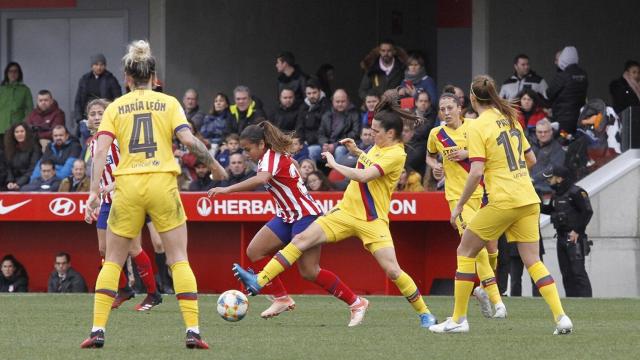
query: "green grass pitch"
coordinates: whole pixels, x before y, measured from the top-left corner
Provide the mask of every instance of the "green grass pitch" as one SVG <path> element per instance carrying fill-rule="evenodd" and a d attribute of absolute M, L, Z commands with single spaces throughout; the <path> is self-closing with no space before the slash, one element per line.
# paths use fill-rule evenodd
<path fill-rule="evenodd" d="M 344 304 L 329 296 L 295 296 L 297 308 L 274 319 L 262 320 L 258 314 L 269 304 L 263 296 L 249 298 L 250 308 L 246 319 L 236 323 L 225 322 L 215 313 L 216 296 L 200 295 L 201 332 L 212 348 L 207 351 L 185 349 L 184 344 L 184 331 L 175 296 L 164 296 L 164 303 L 148 313 L 137 313 L 132 309 L 139 296 L 112 312 L 106 334 L 105 349 L 80 350 L 78 345 L 89 334 L 93 301 L 92 295 L 0 295 L 0 358 L 7 359 L 298 359 L 503 359 L 627 359 L 640 357 L 640 299 L 563 299 L 564 308 L 574 321 L 575 332 L 567 336 L 552 336 L 554 325 L 546 305 L 541 298 L 505 298 L 509 316 L 507 320 L 488 320 L 480 315 L 475 299 L 471 299 L 469 316 L 471 332 L 467 334 L 436 335 L 418 327 L 418 319 L 404 298 L 370 296 L 371 305 L 363 324 L 355 328 L 348 328 L 349 312 Z M 428 297 L 427 301 L 433 313 L 442 320 L 452 312 L 453 297 Z"/>

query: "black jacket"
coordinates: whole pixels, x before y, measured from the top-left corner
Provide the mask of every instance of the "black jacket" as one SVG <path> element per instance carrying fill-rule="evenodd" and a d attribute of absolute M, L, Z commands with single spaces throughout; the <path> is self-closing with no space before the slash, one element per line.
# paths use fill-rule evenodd
<path fill-rule="evenodd" d="M 318 144 L 318 130 L 321 124 L 323 114 L 329 110 L 331 105 L 326 97 L 322 97 L 316 104 L 311 104 L 305 99 L 297 114 L 296 127 L 296 133 L 309 145 L 313 145 Z"/>
<path fill-rule="evenodd" d="M 79 81 L 78 88 L 76 94 L 74 108 L 74 120 L 77 122 L 83 119 L 86 119 L 86 106 L 91 99 L 88 92 L 89 82 L 92 76 L 94 76 L 92 70 L 82 76 Z M 99 78 L 100 98 L 104 98 L 111 101 L 121 96 L 122 94 L 122 90 L 115 76 L 109 71 L 106 70 Z"/>
<path fill-rule="evenodd" d="M 398 57 L 395 57 L 394 61 L 394 65 L 388 76 L 380 67 L 379 64 L 379 58 L 377 58 L 364 75 L 361 81 L 359 89 L 359 95 L 362 100 L 364 100 L 368 91 L 374 89 L 381 94 L 388 89 L 393 89 L 401 85 L 404 78 L 405 66 L 399 59 Z"/>
<path fill-rule="evenodd" d="M 28 292 L 28 275 L 20 270 L 16 270 L 13 276 L 6 278 L 0 273 L 0 293 L 7 292 Z"/>
<path fill-rule="evenodd" d="M 536 164 L 528 170 L 533 181 L 534 188 L 538 191 L 544 193 L 551 192 L 547 179 L 543 176 L 543 172 L 553 166 L 561 166 L 565 164 L 565 160 L 566 154 L 561 145 L 556 139 L 552 139 L 548 144 L 541 145 L 535 136 L 529 140 L 533 152 L 536 158 Z"/>
<path fill-rule="evenodd" d="M 294 91 L 295 95 L 295 101 L 294 106 L 296 109 L 301 105 L 305 98 L 305 93 L 306 83 L 308 79 L 308 76 L 302 72 L 298 65 L 294 65 L 294 72 L 289 76 L 283 73 L 280 73 L 277 79 L 278 85 L 278 96 L 283 88 L 288 88 Z"/>
<path fill-rule="evenodd" d="M 233 185 L 239 183 L 256 175 L 257 174 L 253 171 L 249 171 L 239 175 L 234 175 L 229 172 L 229 178 L 226 180 L 219 181 L 215 186 L 225 187 Z M 265 187 L 261 186 L 259 186 L 253 191 L 263 191 Z"/>
<path fill-rule="evenodd" d="M 626 80 L 622 77 L 610 82 L 609 89 L 612 100 L 613 107 L 616 113 L 620 113 L 628 107 L 633 106 L 640 106 L 640 100 L 633 90 L 631 88 Z"/>
<path fill-rule="evenodd" d="M 29 151 L 23 151 L 19 149 L 14 154 L 12 158 L 6 161 L 7 165 L 7 176 L 6 183 L 13 182 L 17 183 L 21 187 L 29 182 L 29 180 L 34 170 L 36 164 L 42 156 L 41 147 L 36 143 Z"/>
<path fill-rule="evenodd" d="M 564 130 L 572 134 L 576 131 L 580 109 L 585 103 L 587 94 L 588 82 L 587 73 L 576 64 L 571 64 L 562 71 L 558 72 L 551 81 L 547 90 L 547 96 L 552 105 L 553 121 L 557 121 L 560 126 L 560 130 Z"/>
<path fill-rule="evenodd" d="M 274 111 L 269 115 L 268 119 L 277 127 L 281 130 L 287 132 L 293 132 L 296 128 L 297 117 L 298 113 L 296 105 L 294 105 L 286 109 L 280 106 Z"/>
<path fill-rule="evenodd" d="M 48 293 L 80 293 L 87 292 L 87 286 L 85 281 L 81 274 L 76 271 L 72 268 L 69 268 L 66 277 L 62 281 L 55 270 L 50 274 L 48 282 Z"/>
<path fill-rule="evenodd" d="M 318 130 L 318 144 L 332 143 L 336 143 L 340 140 L 346 138 L 358 139 L 360 132 L 360 125 L 361 127 L 360 117 L 356 109 L 351 107 L 342 113 L 336 113 L 333 108 L 325 113 L 322 117 L 320 127 Z M 332 126 L 333 119 L 339 116 L 342 117 L 342 121 L 337 125 L 335 129 Z"/>
<path fill-rule="evenodd" d="M 563 186 L 560 183 L 560 189 L 553 195 L 549 204 L 542 204 L 541 208 L 541 212 L 545 214 L 549 214 L 554 227 L 558 233 L 565 234 L 574 231 L 580 235 L 584 234 L 587 226 L 593 214 L 593 212 L 588 194 L 585 190 L 574 184 Z"/>
<path fill-rule="evenodd" d="M 210 178 L 208 174 L 205 178 L 197 178 L 192 181 L 189 185 L 188 191 L 193 192 L 205 192 L 209 190 L 210 188 L 214 187 L 215 181 Z"/>

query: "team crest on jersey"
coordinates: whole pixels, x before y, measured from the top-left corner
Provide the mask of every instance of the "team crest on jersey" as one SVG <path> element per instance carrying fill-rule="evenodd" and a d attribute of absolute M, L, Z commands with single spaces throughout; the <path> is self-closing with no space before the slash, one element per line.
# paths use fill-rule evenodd
<path fill-rule="evenodd" d="M 106 158 L 106 164 L 109 165 L 114 164 L 114 160 L 112 155 L 110 154 L 108 154 Z"/>

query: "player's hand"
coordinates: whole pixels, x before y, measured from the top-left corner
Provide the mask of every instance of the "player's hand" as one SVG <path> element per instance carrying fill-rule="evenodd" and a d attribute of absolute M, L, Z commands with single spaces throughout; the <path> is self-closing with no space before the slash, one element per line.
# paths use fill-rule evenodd
<path fill-rule="evenodd" d="M 85 217 L 84 219 L 86 223 L 91 224 L 94 222 L 92 221 L 97 221 L 97 220 L 99 213 L 99 209 L 90 210 L 88 207 L 85 210 L 85 214 L 84 212 Z"/>
<path fill-rule="evenodd" d="M 340 144 L 346 147 L 350 154 L 357 156 L 360 154 L 361 150 L 357 147 L 356 143 L 353 139 L 349 138 L 346 138 L 339 141 Z"/>
<path fill-rule="evenodd" d="M 214 197 L 218 194 L 225 194 L 229 193 L 228 188 L 229 187 L 215 187 L 207 191 L 208 198 L 209 197 Z"/>
<path fill-rule="evenodd" d="M 438 163 L 437 166 L 432 169 L 432 172 L 435 179 L 438 180 L 442 179 L 444 175 L 443 167 L 441 163 Z"/>
<path fill-rule="evenodd" d="M 88 209 L 92 212 L 100 207 L 100 197 L 99 193 L 91 191 L 89 197 L 87 201 L 87 205 Z"/>
<path fill-rule="evenodd" d="M 579 238 L 579 234 L 576 232 L 572 230 L 568 235 L 568 240 L 573 243 L 576 243 Z"/>
<path fill-rule="evenodd" d="M 451 213 L 450 222 L 454 229 L 457 229 L 457 225 L 456 222 L 457 218 L 461 215 L 463 209 L 462 208 L 462 207 L 457 204 L 455 208 L 453 209 Z"/>
<path fill-rule="evenodd" d="M 320 155 L 326 160 L 326 166 L 330 168 L 334 168 L 337 163 L 336 162 L 333 155 L 330 152 L 326 151 L 328 152 L 324 152 Z"/>
<path fill-rule="evenodd" d="M 468 157 L 468 151 L 463 149 L 461 149 L 456 151 L 452 152 L 447 155 L 447 159 L 450 161 L 454 161 L 455 162 L 467 159 Z"/>

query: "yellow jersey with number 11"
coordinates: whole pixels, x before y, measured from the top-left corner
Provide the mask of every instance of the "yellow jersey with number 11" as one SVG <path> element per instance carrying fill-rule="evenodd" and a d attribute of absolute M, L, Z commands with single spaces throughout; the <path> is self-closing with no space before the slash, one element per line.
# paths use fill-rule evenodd
<path fill-rule="evenodd" d="M 117 139 L 120 147 L 120 162 L 113 175 L 136 174 L 158 172 L 168 172 L 180 174 L 181 170 L 174 158 L 172 144 L 173 135 L 180 129 L 189 127 L 185 114 L 179 102 L 174 98 L 168 95 L 150 90 L 135 90 L 117 99 L 106 108 L 97 135 L 105 134 Z"/>
<path fill-rule="evenodd" d="M 526 138 L 519 123 L 515 121 L 515 128 L 511 128 L 508 119 L 495 108 L 490 108 L 482 113 L 479 117 L 470 123 L 467 130 L 468 138 L 469 161 L 484 161 L 485 165 L 484 174 L 485 189 L 488 197 L 488 205 L 503 209 L 510 209 L 541 202 L 534 189 L 525 160 L 525 153 L 532 150 Z"/>

